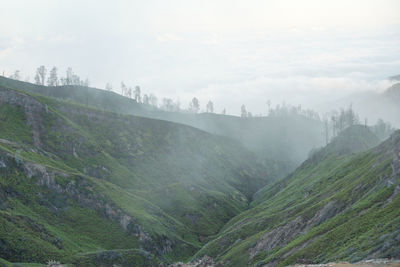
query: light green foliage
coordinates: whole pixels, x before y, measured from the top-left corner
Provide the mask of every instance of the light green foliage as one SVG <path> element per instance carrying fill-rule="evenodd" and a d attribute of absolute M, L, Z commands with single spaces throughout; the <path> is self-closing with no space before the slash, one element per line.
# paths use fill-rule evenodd
<path fill-rule="evenodd" d="M 136 263 L 146 265 L 147 260 L 157 257 L 165 262 L 188 258 L 192 255 L 231 218 L 246 209 L 250 198 L 256 191 L 268 182 L 263 165 L 258 163 L 254 155 L 233 141 L 206 133 L 193 128 L 163 121 L 117 114 L 85 107 L 40 96 L 22 94 L 15 97 L 30 97 L 38 102 L 33 114 L 41 124 L 37 133 L 40 140 L 40 147 L 36 147 L 18 135 L 13 135 L 11 131 L 2 137 L 8 141 L 0 145 L 0 159 L 7 166 L 0 169 L 1 226 L 0 241 L 4 243 L 7 250 L 2 251 L 2 257 L 13 262 L 45 262 L 50 259 L 80 263 L 94 262 L 105 255 L 110 255 L 116 250 L 127 249 L 144 249 L 149 255 L 145 257 L 142 252 L 134 256 L 121 256 L 121 261 L 132 260 Z M 23 129 L 24 136 L 29 136 L 31 129 L 27 127 L 23 106 L 26 102 L 17 102 L 7 106 L 6 123 L 13 129 Z M 6 88 L 0 88 L 4 92 L 15 92 Z M 42 171 L 38 173 L 35 168 L 39 164 Z M 127 225 L 123 226 L 122 220 L 127 220 Z M 85 253 L 92 256 L 76 256 Z M 98 249 L 106 252 L 97 254 Z"/>

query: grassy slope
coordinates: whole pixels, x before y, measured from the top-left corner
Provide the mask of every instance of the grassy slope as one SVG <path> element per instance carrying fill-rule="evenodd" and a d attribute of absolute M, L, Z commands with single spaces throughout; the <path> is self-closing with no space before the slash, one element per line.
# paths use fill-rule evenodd
<path fill-rule="evenodd" d="M 351 153 L 353 149 L 359 151 L 374 144 L 377 140 L 368 133 L 360 134 L 363 130 L 359 127 L 338 138 L 331 144 L 304 163 L 292 174 L 285 179 L 265 188 L 257 193 L 251 208 L 234 218 L 224 226 L 217 238 L 204 246 L 197 256 L 205 254 L 213 256 L 231 266 L 274 264 L 286 265 L 298 262 L 325 262 L 342 260 L 356 261 L 367 257 L 400 257 L 400 248 L 399 244 L 400 234 L 400 197 L 398 193 L 400 188 L 400 172 L 398 158 L 393 162 L 394 156 L 400 152 L 400 132 L 396 132 L 391 139 L 376 147 L 365 152 Z M 349 147 L 345 140 L 352 140 L 353 147 Z M 397 168 L 394 172 L 391 164 Z"/>
<path fill-rule="evenodd" d="M 276 179 L 285 175 L 305 160 L 310 150 L 323 144 L 322 131 L 322 123 L 300 115 L 274 116 L 250 118 L 240 118 L 240 117 L 206 113 L 196 114 L 172 112 L 166 112 L 134 101 L 115 93 L 93 88 L 73 86 L 47 87 L 0 77 L 0 85 L 53 97 L 118 113 L 154 118 L 185 124 L 201 129 L 210 133 L 229 137 L 238 141 L 257 154 L 273 175 L 270 177 Z"/>
<path fill-rule="evenodd" d="M 189 127 L 166 122 L 99 111 L 38 96 L 31 96 L 2 87 L 0 91 L 3 95 L 0 101 L 0 148 L 1 160 L 7 166 L 0 169 L 1 226 L 0 231 L 1 257 L 11 261 L 30 261 L 43 262 L 53 258 L 68 261 L 85 262 L 84 258 L 118 257 L 111 252 L 101 253 L 101 250 L 130 249 L 142 249 L 150 251 L 165 260 L 189 257 L 212 235 L 217 233 L 224 223 L 247 207 L 249 197 L 266 182 L 265 175 L 269 171 L 257 163 L 254 155 L 233 142 Z M 56 172 L 52 185 L 44 185 L 40 177 L 29 178 L 26 169 L 27 162 L 34 162 L 46 167 L 47 173 Z M 132 218 L 126 230 L 121 227 L 120 217 L 104 211 L 108 206 Z M 116 251 L 121 255 L 121 263 L 127 258 L 126 253 Z M 88 256 L 73 256 L 98 250 L 98 254 L 85 254 Z M 33 139 L 32 130 L 37 136 L 38 141 Z"/>

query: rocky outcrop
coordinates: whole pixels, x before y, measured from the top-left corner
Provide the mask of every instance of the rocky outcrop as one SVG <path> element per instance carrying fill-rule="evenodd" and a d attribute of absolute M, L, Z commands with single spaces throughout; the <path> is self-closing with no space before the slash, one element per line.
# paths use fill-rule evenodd
<path fill-rule="evenodd" d="M 311 228 L 320 224 L 329 219 L 333 217 L 337 214 L 342 210 L 343 206 L 333 200 L 322 207 L 322 209 L 318 210 L 310 220 L 306 220 L 302 215 L 289 222 L 269 232 L 262 237 L 253 248 L 249 249 L 250 259 L 254 258 L 259 252 L 264 251 L 270 251 L 277 247 L 283 246 L 287 244 L 299 235 L 306 232 Z"/>
<path fill-rule="evenodd" d="M 70 175 L 66 173 L 24 160 L 20 158 L 0 150 L 0 168 L 6 169 L 15 166 L 25 173 L 26 176 L 40 186 L 48 187 L 54 192 L 64 197 L 72 198 L 84 207 L 95 210 L 107 218 L 115 221 L 119 223 L 121 227 L 129 233 L 136 236 L 140 242 L 143 248 L 159 256 L 172 250 L 174 246 L 174 242 L 164 237 L 151 237 L 142 226 L 137 223 L 134 218 L 115 206 L 107 197 L 98 192 L 92 193 L 93 189 L 84 177 Z M 63 184 L 57 183 L 57 177 L 69 178 L 69 182 Z M 57 213 L 58 206 L 50 206 Z M 0 196 L 1 199 L 1 191 Z"/>

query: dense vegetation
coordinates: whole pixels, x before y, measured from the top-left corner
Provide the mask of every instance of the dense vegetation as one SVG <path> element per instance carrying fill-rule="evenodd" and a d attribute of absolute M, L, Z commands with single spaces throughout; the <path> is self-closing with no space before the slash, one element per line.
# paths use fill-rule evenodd
<path fill-rule="evenodd" d="M 1 205 L 0 254 L 4 259 L 12 261 L 43 262 L 50 259 L 58 259 L 69 262 L 96 259 L 97 250 L 141 249 L 136 257 L 156 257 L 166 262 L 191 256 L 211 236 L 215 234 L 231 218 L 245 209 L 254 192 L 268 182 L 268 172 L 252 153 L 230 140 L 212 135 L 190 127 L 167 122 L 100 111 L 39 96 L 33 96 L 2 87 L 0 91 L 1 114 L 0 125 L 0 191 Z M 80 253 L 93 253 L 84 258 Z M 121 262 L 126 261 L 126 256 L 120 256 Z M 112 252 L 100 254 L 112 257 Z"/>
<path fill-rule="evenodd" d="M 0 266 L 13 266 L 12 262 L 30 262 L 29 267 L 52 260 L 79 266 L 156 266 L 180 260 L 196 259 L 207 255 L 226 266 L 257 266 L 344 260 L 355 261 L 368 258 L 400 257 L 400 196 L 400 131 L 395 132 L 388 140 L 380 144 L 380 140 L 394 130 L 383 123 L 372 128 L 354 124 L 354 117 L 347 111 L 335 118 L 339 130 L 327 146 L 320 148 L 323 138 L 323 122 L 283 108 L 267 117 L 237 117 L 210 113 L 198 114 L 166 112 L 107 91 L 75 85 L 49 87 L 0 78 Z M 285 177 L 301 160 L 308 157 L 295 171 Z"/>
<path fill-rule="evenodd" d="M 388 140 L 375 148 L 360 152 L 377 144 L 378 140 L 368 129 L 362 126 L 356 126 L 347 129 L 322 150 L 316 152 L 293 173 L 284 179 L 257 192 L 249 210 L 245 211 L 228 222 L 215 239 L 202 248 L 196 255 L 210 255 L 230 266 L 235 266 L 272 264 L 283 266 L 299 262 L 307 263 L 328 262 L 341 260 L 356 261 L 367 258 L 392 257 L 400 258 L 400 212 L 398 208 L 400 204 L 400 163 L 399 159 L 400 145 L 400 132 L 398 131 Z"/>

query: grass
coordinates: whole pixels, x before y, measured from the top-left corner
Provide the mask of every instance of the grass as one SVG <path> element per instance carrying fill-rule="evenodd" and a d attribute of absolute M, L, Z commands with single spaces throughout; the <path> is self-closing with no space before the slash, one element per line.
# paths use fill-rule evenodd
<path fill-rule="evenodd" d="M 388 199 L 393 195 L 394 189 L 400 182 L 400 176 L 392 177 L 392 152 L 382 154 L 383 147 L 389 151 L 396 146 L 389 140 L 377 148 L 356 154 L 328 153 L 326 157 L 319 161 L 308 160 L 291 175 L 286 178 L 258 192 L 250 209 L 236 216 L 225 225 L 216 238 L 204 246 L 195 256 L 210 255 L 225 263 L 229 266 L 250 265 L 260 266 L 264 264 L 274 262 L 282 266 L 293 264 L 301 260 L 317 263 L 342 260 L 355 261 L 363 259 L 374 253 L 375 257 L 398 257 L 400 252 L 396 239 L 400 231 L 399 225 L 400 211 L 397 207 L 400 200 L 399 194 L 389 203 Z M 266 234 L 287 224 L 297 218 L 303 218 L 308 223 L 327 203 L 335 203 L 337 211 L 326 217 L 318 224 L 313 224 L 304 230 L 300 229 L 299 233 L 271 249 L 262 249 L 256 252 L 252 259 L 249 254 Z M 386 234 L 391 236 L 379 241 Z M 394 181 L 394 185 L 386 181 L 389 180 Z M 333 147 L 327 147 L 332 152 Z"/>
<path fill-rule="evenodd" d="M 0 234 L 1 254 L 4 259 L 13 262 L 45 262 L 50 259 L 71 263 L 75 261 L 83 265 L 123 249 L 148 251 L 149 255 L 140 253 L 133 257 L 124 256 L 120 259 L 129 259 L 139 265 L 150 260 L 169 262 L 188 259 L 231 218 L 247 208 L 249 197 L 269 180 L 264 177 L 265 167 L 257 162 L 255 155 L 233 141 L 206 133 L 193 128 L 168 122 L 115 114 L 41 96 L 18 92 L 16 98 L 33 98 L 40 107 L 34 115 L 41 118 L 39 136 L 42 147 L 35 147 L 32 141 L 31 130 L 26 123 L 26 115 L 19 102 L 1 105 L 6 115 L 0 125 L 8 131 L 1 133 L 1 137 L 11 142 L 0 142 L 0 160 L 8 167 L 0 169 L 0 191 L 2 219 Z M 122 227 L 122 218 L 128 218 L 129 224 Z M 14 93 L 12 89 L 0 88 L 4 92 Z M 98 250 L 107 252 L 98 254 Z"/>

